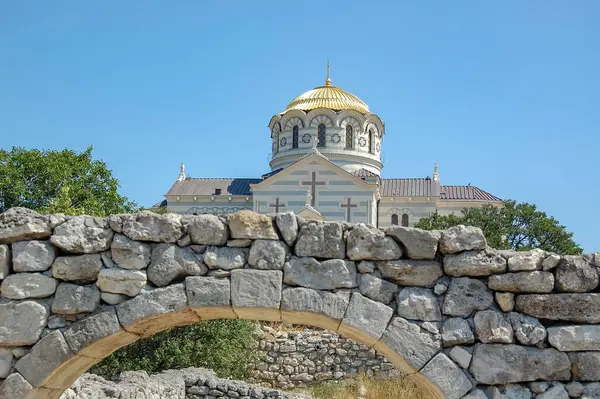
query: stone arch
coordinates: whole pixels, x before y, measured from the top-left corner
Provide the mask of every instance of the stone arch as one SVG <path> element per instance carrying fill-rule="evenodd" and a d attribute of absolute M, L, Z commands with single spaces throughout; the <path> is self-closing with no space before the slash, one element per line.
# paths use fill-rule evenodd
<path fill-rule="evenodd" d="M 382 138 L 385 132 L 385 127 L 383 121 L 375 114 L 370 114 L 366 116 L 363 123 L 363 127 L 366 132 L 368 130 L 368 126 L 369 124 L 373 124 L 377 127 L 378 137 Z"/>
<path fill-rule="evenodd" d="M 343 111 L 338 111 L 337 116 L 337 124 L 341 127 L 345 127 L 342 124 L 344 120 L 348 119 L 346 118 L 351 118 L 355 119 L 358 123 L 358 125 L 355 129 L 359 129 L 363 126 L 366 119 L 365 119 L 364 115 L 359 112 L 352 110 L 341 110 Z"/>
<path fill-rule="evenodd" d="M 298 118 L 302 123 L 301 127 L 303 128 L 308 125 L 307 124 L 307 115 L 304 111 L 300 110 L 291 110 L 282 115 L 280 121 L 282 125 L 287 130 L 288 121 L 294 118 Z"/>
<path fill-rule="evenodd" d="M 317 127 L 319 123 L 325 123 L 326 127 L 329 128 L 334 127 L 334 121 L 336 117 L 335 111 L 328 109 L 323 108 L 319 108 L 311 111 L 307 114 L 306 118 L 309 123 L 309 127 L 313 128 Z"/>
<path fill-rule="evenodd" d="M 292 117 L 285 123 L 284 128 L 285 131 L 291 131 L 296 124 L 299 128 L 304 128 L 304 121 L 298 117 Z"/>
<path fill-rule="evenodd" d="M 274 125 L 274 124 L 282 119 L 282 116 L 279 114 L 275 114 L 270 120 L 268 126 L 271 131 Z"/>

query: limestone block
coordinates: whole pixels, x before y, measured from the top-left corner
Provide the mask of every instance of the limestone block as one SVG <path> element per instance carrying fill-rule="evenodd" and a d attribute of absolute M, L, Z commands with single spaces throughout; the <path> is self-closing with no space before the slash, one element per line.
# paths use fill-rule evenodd
<path fill-rule="evenodd" d="M 551 254 L 547 258 L 546 257 L 542 263 L 542 268 L 544 271 L 548 271 L 554 269 L 560 263 L 561 257 L 560 255 L 555 254 Z"/>
<path fill-rule="evenodd" d="M 145 286 L 147 281 L 147 276 L 145 271 L 116 269 L 102 269 L 98 276 L 97 285 L 101 291 L 116 294 L 124 294 L 132 297 L 138 295 Z"/>
<path fill-rule="evenodd" d="M 514 340 L 514 334 L 512 326 L 509 320 L 505 317 L 503 313 L 491 310 L 480 311 L 475 314 L 474 321 L 477 338 L 484 343 L 512 343 Z"/>
<path fill-rule="evenodd" d="M 15 274 L 12 274 L 5 278 L 2 282 L 0 289 L 3 297 L 10 299 L 43 298 L 53 295 L 56 289 L 57 281 L 40 273 L 19 273 Z"/>
<path fill-rule="evenodd" d="M 287 245 L 292 246 L 295 244 L 298 234 L 298 225 L 296 217 L 293 212 L 288 212 L 279 214 L 274 218 L 280 233 Z"/>
<path fill-rule="evenodd" d="M 464 369 L 468 369 L 471 361 L 472 357 L 471 353 L 470 353 L 462 347 L 458 346 L 454 346 L 448 353 L 451 359 Z"/>
<path fill-rule="evenodd" d="M 281 309 L 283 322 L 312 325 L 334 331 L 338 329 L 339 322 L 344 316 L 349 304 L 350 298 L 350 293 L 346 292 L 333 293 L 305 288 L 285 288 L 282 293 Z"/>
<path fill-rule="evenodd" d="M 15 399 L 25 398 L 28 393 L 33 389 L 32 385 L 19 373 L 16 372 L 11 374 L 4 380 L 0 386 L 0 398 Z"/>
<path fill-rule="evenodd" d="M 432 359 L 427 364 L 421 371 L 421 373 L 435 383 L 444 394 L 447 399 L 461 399 L 473 386 L 463 371 L 443 353 L 440 353 Z"/>
<path fill-rule="evenodd" d="M 32 345 L 37 342 L 46 324 L 48 317 L 49 310 L 37 302 L 31 301 L 13 302 L 12 301 L 5 303 L 0 303 L 0 346 L 11 346 Z"/>
<path fill-rule="evenodd" d="M 193 276 L 186 278 L 186 291 L 189 305 L 202 319 L 229 318 L 237 318 L 231 307 L 231 293 L 230 280 L 222 278 Z"/>
<path fill-rule="evenodd" d="M 248 255 L 248 248 L 208 247 L 204 254 L 204 262 L 210 269 L 214 269 L 218 268 L 228 270 L 243 268 L 246 262 Z"/>
<path fill-rule="evenodd" d="M 126 295 L 109 293 L 107 292 L 101 292 L 101 299 L 108 304 L 112 305 L 116 305 L 125 301 L 129 299 L 130 298 Z"/>
<path fill-rule="evenodd" d="M 40 241 L 34 240 L 32 241 L 23 241 L 12 244 L 12 250 L 13 270 L 16 272 L 26 272 L 45 271 L 51 267 L 57 255 L 57 249 L 48 241 Z"/>
<path fill-rule="evenodd" d="M 564 385 L 564 387 L 570 397 L 578 397 L 582 395 L 584 390 L 584 388 L 582 384 L 578 382 L 574 381 Z"/>
<path fill-rule="evenodd" d="M 532 382 L 528 384 L 529 389 L 534 393 L 540 393 L 545 391 L 550 387 L 550 383 L 543 381 L 539 381 L 535 382 Z"/>
<path fill-rule="evenodd" d="M 594 290 L 598 286 L 599 278 L 597 268 L 589 263 L 581 256 L 565 255 L 555 270 L 556 276 L 556 287 L 559 292 L 586 292 Z"/>
<path fill-rule="evenodd" d="M 495 295 L 496 302 L 503 312 L 510 312 L 514 309 L 515 303 L 514 294 L 512 293 L 501 293 L 497 292 L 493 294 Z"/>
<path fill-rule="evenodd" d="M 383 232 L 378 229 L 369 227 L 362 223 L 357 224 L 349 231 L 347 239 L 347 257 L 352 260 L 396 260 L 402 258 L 402 250 L 393 238 L 386 236 Z"/>
<path fill-rule="evenodd" d="M 148 279 L 157 286 L 162 287 L 167 285 L 178 278 L 194 275 L 205 275 L 209 270 L 202 261 L 202 256 L 195 253 L 191 248 L 181 248 L 176 245 L 163 243 L 158 245 L 153 249 L 151 262 L 147 270 Z"/>
<path fill-rule="evenodd" d="M 585 323 L 600 323 L 600 294 L 592 293 L 586 294 L 539 294 L 521 295 L 517 296 L 515 308 L 518 311 L 537 318 Z"/>
<path fill-rule="evenodd" d="M 524 345 L 537 345 L 537 344 L 545 341 L 547 334 L 546 330 L 542 324 L 536 319 L 532 317 L 520 314 L 521 313 L 512 312 L 507 315 L 513 328 L 515 336 L 520 343 Z"/>
<path fill-rule="evenodd" d="M 127 330 L 142 335 L 150 335 L 173 326 L 190 324 L 199 320 L 198 316 L 188 309 L 187 297 L 184 284 L 177 284 L 166 287 L 154 289 L 154 290 L 141 294 L 121 304 L 117 305 L 117 313 L 120 323 Z"/>
<path fill-rule="evenodd" d="M 493 302 L 493 296 L 491 292 L 482 281 L 465 277 L 453 278 L 452 277 L 449 288 L 445 296 L 442 311 L 444 315 L 454 316 L 467 317 L 477 310 L 484 310 L 490 307 Z"/>
<path fill-rule="evenodd" d="M 4 279 L 5 278 L 9 275 L 10 271 L 11 255 L 8 245 L 0 245 L 0 280 Z"/>
<path fill-rule="evenodd" d="M 146 268 L 150 262 L 151 258 L 151 246 L 148 244 L 132 240 L 121 234 L 115 234 L 111 246 L 111 252 L 112 260 L 120 267 L 124 269 L 133 269 L 138 270 Z"/>
<path fill-rule="evenodd" d="M 261 240 L 255 240 L 252 245 L 248 257 L 248 263 L 255 268 L 265 270 L 282 270 L 288 254 L 288 248 L 284 242 L 272 240 Z"/>
<path fill-rule="evenodd" d="M 393 350 L 393 354 L 383 352 L 380 344 L 376 345 L 375 349 L 382 353 L 389 359 L 400 356 L 408 363 L 408 369 L 400 371 L 408 372 L 415 369 L 421 369 L 441 348 L 441 343 L 438 337 L 422 329 L 416 324 L 410 322 L 400 317 L 394 317 L 389 324 L 382 337 L 381 342 Z"/>
<path fill-rule="evenodd" d="M 12 366 L 14 356 L 12 352 L 9 348 L 0 348 L 0 379 L 4 379 L 8 377 L 10 373 Z"/>
<path fill-rule="evenodd" d="M 495 393 L 491 396 L 494 398 L 519 399 L 532 399 L 532 394 L 530 390 L 526 387 L 521 385 L 515 384 L 509 384 L 504 386 L 498 387 L 501 388 L 497 391 L 490 387 L 489 391 Z"/>
<path fill-rule="evenodd" d="M 475 389 L 462 398 L 463 399 L 488 399 L 488 397 L 483 390 L 479 389 Z M 496 399 L 498 398 L 493 398 Z"/>
<path fill-rule="evenodd" d="M 569 399 L 569 395 L 562 384 L 557 383 L 544 392 L 536 396 L 536 399 Z"/>
<path fill-rule="evenodd" d="M 173 213 L 162 214 L 162 215 L 151 212 L 140 212 L 136 214 L 121 215 L 122 227 L 121 232 L 130 239 L 140 241 L 147 241 L 167 243 L 176 243 L 184 234 L 184 229 L 182 224 L 180 215 Z"/>
<path fill-rule="evenodd" d="M 507 261 L 499 253 L 492 251 L 469 251 L 458 254 L 449 254 L 444 257 L 444 270 L 449 276 L 460 277 L 464 276 L 475 277 L 489 276 L 494 274 L 505 273 L 507 266 Z"/>
<path fill-rule="evenodd" d="M 516 252 L 512 253 L 508 260 L 508 268 L 510 272 L 527 271 L 533 271 L 542 269 L 542 264 L 545 258 L 545 252 L 539 249 L 534 249 L 530 251 Z"/>
<path fill-rule="evenodd" d="M 226 224 L 222 222 L 218 216 L 214 215 L 195 215 L 197 216 L 192 216 L 188 222 L 187 229 L 192 243 L 206 245 L 222 245 L 226 244 L 229 234 L 229 229 Z"/>
<path fill-rule="evenodd" d="M 299 258 L 293 257 L 290 261 L 285 263 L 284 268 L 284 283 L 289 285 L 302 286 L 307 288 L 322 289 L 352 288 L 357 286 L 357 278 L 355 262 L 338 259 L 334 259 L 320 262 L 313 258 Z"/>
<path fill-rule="evenodd" d="M 406 287 L 399 291 L 396 302 L 397 303 L 397 307 L 396 311 L 399 316 L 406 319 L 424 321 L 441 321 L 442 319 L 441 313 L 437 296 L 429 289 L 414 287 Z"/>
<path fill-rule="evenodd" d="M 444 254 L 448 254 L 466 251 L 477 250 L 482 250 L 487 247 L 487 243 L 482 231 L 480 228 L 460 225 L 459 226 L 455 226 L 441 232 L 441 237 L 439 243 L 439 250 Z"/>
<path fill-rule="evenodd" d="M 393 237 L 401 243 L 406 250 L 407 256 L 412 259 L 434 259 L 437 251 L 439 240 L 441 236 L 441 232 L 424 230 L 416 228 L 410 228 L 402 226 L 393 226 L 384 231 L 386 235 Z"/>
<path fill-rule="evenodd" d="M 592 383 L 588 383 L 584 385 L 583 386 L 583 395 L 582 399 L 595 399 L 600 397 L 600 382 L 594 382 Z"/>
<path fill-rule="evenodd" d="M 375 269 L 375 265 L 373 262 L 367 261 L 360 261 L 357 267 L 358 272 L 363 273 L 374 273 Z"/>
<path fill-rule="evenodd" d="M 351 338 L 358 335 L 366 345 L 373 345 L 381 337 L 387 326 L 393 314 L 393 309 L 379 302 L 374 301 L 365 297 L 355 291 L 351 297 L 349 305 L 344 318 L 339 329 L 340 333 L 346 335 Z"/>
<path fill-rule="evenodd" d="M 73 256 L 61 256 L 57 257 L 52 266 L 52 276 L 58 279 L 68 281 L 74 281 L 80 283 L 88 283 L 95 282 L 99 272 L 103 265 L 101 254 L 83 254 L 85 255 Z"/>
<path fill-rule="evenodd" d="M 51 243 L 58 247 L 65 252 L 72 253 L 97 253 L 109 249 L 114 233 L 105 219 L 88 216 L 75 216 L 55 228 L 53 234 L 50 239 Z"/>
<path fill-rule="evenodd" d="M 308 257 L 327 258 L 344 259 L 346 251 L 346 247 L 343 236 L 343 227 L 341 223 L 337 222 L 332 222 L 314 221 L 312 220 L 301 226 L 295 247 L 296 255 L 300 257 Z"/>
<path fill-rule="evenodd" d="M 439 262 L 428 260 L 403 260 L 375 262 L 376 267 L 381 273 L 383 278 L 391 281 L 399 285 L 410 286 L 433 287 L 437 281 L 443 274 L 441 265 Z"/>
<path fill-rule="evenodd" d="M 459 317 L 449 318 L 443 324 L 441 337 L 443 342 L 443 347 L 450 347 L 455 345 L 470 344 L 474 343 L 475 338 L 468 321 Z"/>
<path fill-rule="evenodd" d="M 57 288 L 54 300 L 52 304 L 52 312 L 57 314 L 66 315 L 76 315 L 80 313 L 91 313 L 97 308 L 100 302 L 100 293 L 98 289 L 95 285 L 82 285 L 84 286 L 68 283 L 60 283 Z"/>
<path fill-rule="evenodd" d="M 600 352 L 572 352 L 568 354 L 571 364 L 572 379 L 580 381 L 596 381 L 600 380 Z"/>
<path fill-rule="evenodd" d="M 398 286 L 394 284 L 379 278 L 371 274 L 366 274 L 361 276 L 360 281 L 359 290 L 361 294 L 369 298 L 383 303 L 387 305 L 392 301 L 394 296 L 398 290 Z"/>
<path fill-rule="evenodd" d="M 231 237 L 235 239 L 265 239 L 278 240 L 278 236 L 272 216 L 262 215 L 250 210 L 242 210 L 229 216 L 228 221 Z"/>
<path fill-rule="evenodd" d="M 550 344 L 557 349 L 564 352 L 577 351 L 600 351 L 600 325 L 572 325 L 568 326 L 550 327 L 547 329 L 548 333 L 548 340 Z"/>
<path fill-rule="evenodd" d="M 36 212 L 26 208 L 16 207 L 8 210 L 0 214 L 0 243 L 9 243 L 23 240 L 40 239 L 46 239 L 53 233 L 50 225 L 48 216 L 39 214 Z"/>
<path fill-rule="evenodd" d="M 280 320 L 280 314 L 279 309 L 281 301 L 282 289 L 282 271 L 265 270 L 235 269 L 231 273 L 231 301 L 235 312 L 239 317 L 246 318 L 253 318 L 254 312 L 258 312 L 258 319 L 265 320 Z"/>
<path fill-rule="evenodd" d="M 504 384 L 542 380 L 547 380 L 551 381 L 562 375 L 570 369 L 570 362 L 567 355 L 554 349 L 541 349 L 516 345 L 488 344 L 476 344 L 474 351 L 470 371 L 477 381 L 484 384 Z"/>

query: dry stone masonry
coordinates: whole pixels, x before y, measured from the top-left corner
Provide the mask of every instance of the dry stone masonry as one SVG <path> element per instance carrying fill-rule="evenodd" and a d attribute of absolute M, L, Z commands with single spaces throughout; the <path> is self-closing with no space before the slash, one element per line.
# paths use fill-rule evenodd
<path fill-rule="evenodd" d="M 599 278 L 600 254 L 564 257 L 538 250 L 528 252 L 496 251 L 488 247 L 480 229 L 462 226 L 433 232 L 394 226 L 384 232 L 361 224 L 304 220 L 288 213 L 272 217 L 244 211 L 224 217 L 211 215 L 187 216 L 146 213 L 115 215 L 102 219 L 88 216 L 43 215 L 16 207 L 0 215 L 0 398 L 58 398 L 90 367 L 120 347 L 170 327 L 195 323 L 202 319 L 240 318 L 308 325 L 330 330 L 360 343 L 386 357 L 401 372 L 417 383 L 432 398 L 600 398 L 600 305 Z"/>

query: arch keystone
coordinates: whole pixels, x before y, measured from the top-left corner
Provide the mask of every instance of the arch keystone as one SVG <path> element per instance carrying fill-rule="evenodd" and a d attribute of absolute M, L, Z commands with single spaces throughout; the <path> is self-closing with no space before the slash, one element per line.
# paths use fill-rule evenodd
<path fill-rule="evenodd" d="M 342 334 L 354 340 L 362 342 L 371 347 L 380 339 L 386 328 L 394 312 L 392 308 L 379 302 L 369 299 L 356 292 L 353 292 L 349 305 L 338 331 Z"/>
<path fill-rule="evenodd" d="M 194 276 L 192 277 L 187 277 L 185 281 L 188 303 L 191 309 L 203 320 L 207 320 L 223 318 L 228 319 L 235 319 L 237 316 L 231 306 L 231 285 L 229 279 L 212 277 Z"/>
<path fill-rule="evenodd" d="M 307 288 L 285 288 L 282 293 L 281 309 L 282 321 L 289 323 L 305 325 L 311 325 L 332 331 L 337 331 L 347 309 L 350 297 L 350 293 L 346 292 L 331 293 Z"/>
<path fill-rule="evenodd" d="M 231 271 L 231 302 L 233 306 L 233 310 L 239 318 L 270 321 L 281 321 L 281 316 L 280 307 L 282 292 L 282 284 L 283 272 L 276 270 L 265 270 L 237 269 Z"/>

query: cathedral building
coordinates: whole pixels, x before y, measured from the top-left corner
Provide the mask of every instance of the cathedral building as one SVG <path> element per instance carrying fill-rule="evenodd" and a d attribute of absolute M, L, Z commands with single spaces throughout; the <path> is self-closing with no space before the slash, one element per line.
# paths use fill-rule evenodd
<path fill-rule="evenodd" d="M 433 176 L 422 178 L 381 178 L 382 165 L 381 154 L 385 133 L 385 125 L 379 116 L 371 112 L 367 104 L 353 94 L 331 84 L 328 65 L 327 78 L 324 85 L 308 91 L 293 99 L 283 111 L 273 116 L 268 125 L 272 143 L 272 151 L 269 172 L 258 178 L 194 178 L 186 176 L 182 163 L 179 176 L 165 196 L 168 210 L 179 214 L 223 214 L 249 209 L 266 215 L 292 211 L 307 218 L 322 220 L 339 220 L 364 223 L 383 228 L 393 225 L 413 226 L 418 220 L 437 212 L 441 214 L 460 213 L 463 208 L 502 203 L 501 199 L 477 187 L 441 185 L 437 164 L 433 165 Z"/>

